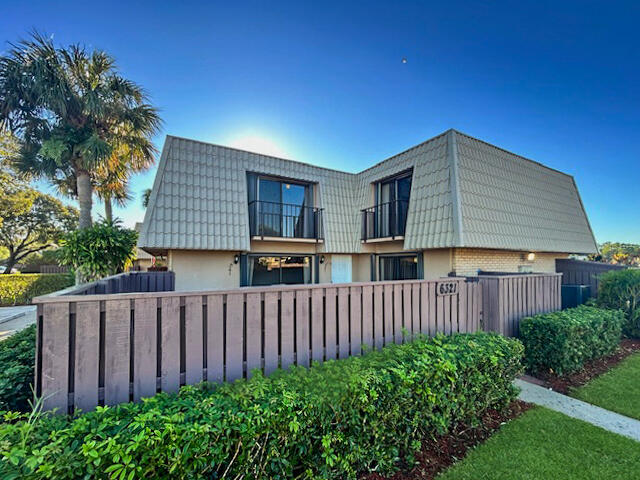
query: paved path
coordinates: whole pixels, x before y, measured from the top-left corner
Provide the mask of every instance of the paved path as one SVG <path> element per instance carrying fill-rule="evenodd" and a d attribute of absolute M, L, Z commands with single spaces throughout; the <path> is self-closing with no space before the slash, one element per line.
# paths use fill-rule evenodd
<path fill-rule="evenodd" d="M 19 306 L 17 307 L 4 307 L 0 308 L 0 341 L 36 322 L 36 306 Z"/>
<path fill-rule="evenodd" d="M 604 429 L 633 439 L 640 442 L 640 421 L 613 412 L 567 396 L 540 386 L 516 378 L 514 383 L 522 389 L 519 398 L 523 401 L 543 406 L 569 416 L 589 423 Z"/>

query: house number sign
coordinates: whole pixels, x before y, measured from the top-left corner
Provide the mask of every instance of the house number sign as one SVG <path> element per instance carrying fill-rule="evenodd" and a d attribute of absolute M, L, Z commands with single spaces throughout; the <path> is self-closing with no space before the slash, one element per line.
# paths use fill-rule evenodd
<path fill-rule="evenodd" d="M 439 282 L 436 287 L 436 291 L 438 296 L 446 296 L 453 295 L 457 294 L 458 282 Z"/>

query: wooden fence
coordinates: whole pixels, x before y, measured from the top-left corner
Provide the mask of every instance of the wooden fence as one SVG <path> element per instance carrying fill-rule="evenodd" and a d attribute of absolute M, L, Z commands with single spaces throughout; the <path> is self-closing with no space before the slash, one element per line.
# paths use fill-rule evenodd
<path fill-rule="evenodd" d="M 479 280 L 482 285 L 483 299 L 483 312 L 486 330 L 498 332 L 506 336 L 518 336 L 520 320 L 525 317 L 561 309 L 561 282 L 562 274 L 544 273 L 546 274 L 480 275 Z"/>
<path fill-rule="evenodd" d="M 111 276 L 95 281 L 76 286 L 73 286 L 55 293 L 58 296 L 109 294 L 143 292 L 160 292 L 173 291 L 175 288 L 175 273 L 171 271 L 132 271 Z"/>
<path fill-rule="evenodd" d="M 556 271 L 563 274 L 562 281 L 563 285 L 590 285 L 590 293 L 592 297 L 597 296 L 599 283 L 599 276 L 604 273 L 611 270 L 619 270 L 629 268 L 622 265 L 616 265 L 599 262 L 585 261 L 570 259 L 556 259 Z"/>
<path fill-rule="evenodd" d="M 140 293 L 105 295 L 46 296 L 33 299 L 38 306 L 38 324 L 36 366 L 36 393 L 44 397 L 44 408 L 69 412 L 76 408 L 87 411 L 98 405 L 112 405 L 151 396 L 160 391 L 175 392 L 180 386 L 206 380 L 215 382 L 230 381 L 250 375 L 253 369 L 262 369 L 265 373 L 294 364 L 308 366 L 310 362 L 359 355 L 366 349 L 407 341 L 417 334 L 472 332 L 481 329 L 482 286 L 480 282 L 448 277 L 437 281 L 410 281 L 242 288 L 227 291 Z"/>

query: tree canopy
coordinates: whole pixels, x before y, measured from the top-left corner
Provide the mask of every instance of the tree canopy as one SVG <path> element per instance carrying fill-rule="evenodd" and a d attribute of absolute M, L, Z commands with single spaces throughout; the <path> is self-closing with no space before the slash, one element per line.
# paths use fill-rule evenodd
<path fill-rule="evenodd" d="M 20 139 L 20 150 L 14 163 L 20 171 L 48 179 L 62 193 L 78 199 L 80 210 L 80 228 L 91 226 L 92 195 L 99 169 L 116 153 L 124 152 L 123 162 L 133 165 L 152 163 L 155 152 L 151 139 L 161 123 L 156 109 L 150 105 L 145 91 L 137 84 L 121 76 L 112 57 L 100 50 L 89 51 L 81 45 L 72 45 L 66 48 L 56 48 L 51 40 L 35 33 L 31 38 L 12 45 L 8 53 L 0 59 L 0 128 L 8 129 Z"/>
<path fill-rule="evenodd" d="M 600 254 L 591 256 L 592 259 L 609 263 L 634 266 L 640 266 L 640 245 L 638 244 L 611 242 L 606 242 L 600 245 Z"/>

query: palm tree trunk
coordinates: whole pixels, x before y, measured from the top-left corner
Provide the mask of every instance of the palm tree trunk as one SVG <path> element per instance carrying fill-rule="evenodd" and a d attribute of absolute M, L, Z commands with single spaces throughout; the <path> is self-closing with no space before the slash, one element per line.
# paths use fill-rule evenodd
<path fill-rule="evenodd" d="M 104 197 L 105 209 L 105 219 L 109 222 L 113 222 L 112 203 L 111 197 L 112 196 L 108 195 Z"/>
<path fill-rule="evenodd" d="M 91 213 L 92 207 L 92 187 L 89 174 L 86 170 L 79 170 L 77 173 L 77 191 L 80 210 L 79 217 L 79 229 L 91 227 L 92 223 Z"/>

